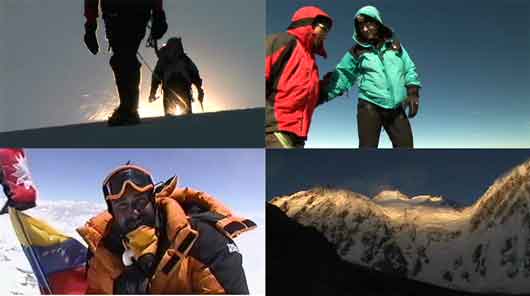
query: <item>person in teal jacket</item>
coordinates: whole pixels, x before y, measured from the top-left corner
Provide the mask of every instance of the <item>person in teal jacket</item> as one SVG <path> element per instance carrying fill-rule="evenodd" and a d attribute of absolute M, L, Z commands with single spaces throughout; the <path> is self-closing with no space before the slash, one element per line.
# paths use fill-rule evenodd
<path fill-rule="evenodd" d="M 377 8 L 370 6 L 364 6 L 355 15 L 354 33 L 353 38 L 355 44 L 344 56 L 333 72 L 326 74 L 323 85 L 324 90 L 321 94 L 321 100 L 328 101 L 345 93 L 356 83 L 359 85 L 359 98 L 357 116 L 360 148 L 377 148 L 382 127 L 385 129 L 395 147 L 412 148 L 413 144 L 412 130 L 408 119 L 415 116 L 419 108 L 419 90 L 421 86 L 415 65 L 405 49 L 397 39 L 393 31 L 383 23 L 381 16 Z M 405 113 L 405 108 L 409 108 L 408 117 Z"/>

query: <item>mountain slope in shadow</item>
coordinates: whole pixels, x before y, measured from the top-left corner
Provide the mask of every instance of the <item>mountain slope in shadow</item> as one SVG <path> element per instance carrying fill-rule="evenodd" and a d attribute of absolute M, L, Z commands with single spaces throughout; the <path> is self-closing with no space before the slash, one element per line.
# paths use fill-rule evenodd
<path fill-rule="evenodd" d="M 344 261 L 336 254 L 336 248 L 330 243 L 314 228 L 300 225 L 288 217 L 279 208 L 267 202 L 266 209 L 267 254 L 266 285 L 268 295 L 286 295 L 290 294 L 301 295 L 349 295 L 378 296 L 382 295 L 395 296 L 418 296 L 487 295 L 485 294 L 474 294 L 451 290 L 393 275 L 376 271 Z M 502 295 L 500 294 L 487 294 L 491 295 Z"/>
<path fill-rule="evenodd" d="M 56 127 L 51 127 L 0 133 L 0 146 L 17 147 L 110 147 L 151 147 L 206 148 L 210 147 L 239 148 L 264 148 L 264 108 L 254 108 L 252 109 L 223 111 L 217 112 L 194 114 L 186 116 L 150 118 L 143 119 L 140 125 L 116 127 L 108 127 L 106 122 L 99 122 Z"/>

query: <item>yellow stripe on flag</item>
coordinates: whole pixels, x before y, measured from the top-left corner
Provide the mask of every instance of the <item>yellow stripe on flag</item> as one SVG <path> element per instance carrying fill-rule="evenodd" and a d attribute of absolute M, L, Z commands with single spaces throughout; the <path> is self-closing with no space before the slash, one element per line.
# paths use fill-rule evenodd
<path fill-rule="evenodd" d="M 13 208 L 9 208 L 9 214 L 18 239 L 23 246 L 45 247 L 61 243 L 69 239 L 69 237 L 64 235 L 46 223 L 23 213 Z"/>

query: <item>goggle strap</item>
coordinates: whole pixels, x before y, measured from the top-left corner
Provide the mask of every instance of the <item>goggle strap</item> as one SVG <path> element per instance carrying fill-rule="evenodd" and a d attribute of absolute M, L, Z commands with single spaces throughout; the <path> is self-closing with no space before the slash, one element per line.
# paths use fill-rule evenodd
<path fill-rule="evenodd" d="M 137 185 L 133 182 L 130 180 L 128 180 L 124 182 L 122 187 L 119 193 L 115 194 L 110 194 L 104 197 L 107 201 L 111 201 L 120 199 L 123 195 L 127 186 L 128 185 L 132 187 L 135 190 L 139 192 L 146 192 L 153 189 L 155 185 L 151 184 L 147 185 L 148 186 L 141 187 Z"/>

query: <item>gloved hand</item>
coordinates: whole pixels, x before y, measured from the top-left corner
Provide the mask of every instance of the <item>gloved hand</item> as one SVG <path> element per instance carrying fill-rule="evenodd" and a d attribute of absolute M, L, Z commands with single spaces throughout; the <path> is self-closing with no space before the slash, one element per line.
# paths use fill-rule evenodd
<path fill-rule="evenodd" d="M 329 99 L 327 96 L 327 89 L 333 74 L 333 72 L 327 72 L 319 82 L 320 93 L 319 98 L 318 105 L 324 104 L 325 103 L 329 101 Z"/>
<path fill-rule="evenodd" d="M 155 101 L 160 97 L 156 96 L 156 90 L 151 90 L 150 93 L 148 100 L 151 103 Z"/>
<path fill-rule="evenodd" d="M 323 77 L 321 81 L 321 84 L 326 85 L 331 80 L 333 73 L 334 72 L 327 72 Z"/>
<path fill-rule="evenodd" d="M 203 102 L 205 94 L 203 88 L 200 88 L 199 86 L 198 91 L 198 100 L 201 104 Z"/>
<path fill-rule="evenodd" d="M 158 11 L 154 11 L 153 14 L 153 18 L 151 30 L 151 35 L 153 39 L 157 40 L 163 37 L 163 36 L 166 32 L 168 28 L 168 23 L 167 25 L 166 19 L 165 12 L 162 10 Z"/>
<path fill-rule="evenodd" d="M 150 103 L 154 102 L 159 99 L 159 97 L 155 95 L 150 95 L 148 99 L 148 100 Z"/>
<path fill-rule="evenodd" d="M 95 55 L 99 52 L 99 47 L 96 34 L 97 24 L 97 23 L 92 24 L 86 23 L 85 26 L 84 42 L 86 46 L 91 53 Z"/>
<path fill-rule="evenodd" d="M 156 234 L 156 229 L 153 227 L 143 225 L 130 232 L 126 236 L 127 240 L 125 241 L 125 245 L 128 249 L 132 251 L 134 258 L 138 259 L 146 254 L 156 254 L 158 242 L 158 238 Z"/>
<path fill-rule="evenodd" d="M 407 97 L 404 103 L 404 109 L 408 108 L 408 117 L 413 119 L 416 115 L 419 109 L 419 87 L 415 86 L 407 86 Z"/>

